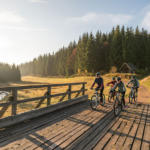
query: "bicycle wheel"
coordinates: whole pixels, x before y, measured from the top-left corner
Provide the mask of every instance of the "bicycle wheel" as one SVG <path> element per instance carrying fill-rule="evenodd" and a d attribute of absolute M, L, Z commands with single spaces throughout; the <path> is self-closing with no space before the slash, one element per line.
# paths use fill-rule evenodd
<path fill-rule="evenodd" d="M 135 92 L 134 95 L 134 101 L 136 104 L 137 100 L 137 92 Z"/>
<path fill-rule="evenodd" d="M 133 97 L 131 92 L 129 95 L 129 103 L 132 104 L 133 102 Z"/>
<path fill-rule="evenodd" d="M 104 106 L 105 104 L 105 95 L 103 93 L 102 97 L 102 101 L 100 101 L 101 106 Z"/>
<path fill-rule="evenodd" d="M 96 95 L 93 95 L 91 98 L 90 104 L 91 108 L 95 110 L 97 107 L 97 100 Z"/>
<path fill-rule="evenodd" d="M 114 104 L 113 108 L 114 106 L 114 115 L 117 116 L 119 115 L 122 109 L 122 107 L 118 99 L 115 99 Z"/>

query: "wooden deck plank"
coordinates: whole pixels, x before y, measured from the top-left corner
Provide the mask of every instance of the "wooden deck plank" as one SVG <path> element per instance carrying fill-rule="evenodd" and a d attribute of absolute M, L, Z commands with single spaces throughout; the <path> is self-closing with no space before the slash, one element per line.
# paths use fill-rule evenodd
<path fill-rule="evenodd" d="M 65 148 L 69 150 L 73 149 L 77 149 L 79 150 L 83 148 L 86 144 L 85 142 L 87 142 L 88 143 L 90 139 L 91 138 L 88 138 L 92 136 L 90 135 L 95 136 L 94 133 L 96 129 L 97 134 L 99 132 L 101 132 L 105 125 L 107 125 L 109 122 L 110 121 L 112 120 L 112 113 L 107 114 L 102 120 L 101 120 L 91 128 L 83 135 L 79 137 L 76 141 L 72 142 L 68 147 Z M 98 127 L 100 126 L 101 128 Z M 86 138 L 86 141 L 85 140 Z"/>
<path fill-rule="evenodd" d="M 57 149 L 57 150 L 61 148 L 63 149 L 69 145 L 71 145 L 69 144 L 74 142 L 72 141 L 75 141 L 79 138 L 77 137 L 82 137 L 80 136 L 84 135 L 85 132 L 87 132 L 87 129 L 91 129 L 94 125 L 95 126 L 96 123 L 102 119 L 100 118 L 102 118 L 106 115 L 103 113 L 102 112 L 101 116 L 99 116 L 98 120 L 94 120 L 93 125 L 89 126 L 85 131 L 85 129 L 84 127 L 81 131 L 80 129 L 80 132 L 75 133 L 73 136 L 68 138 L 65 142 L 58 146 L 60 147 L 55 149 Z M 106 112 L 108 112 L 113 108 L 111 107 L 107 107 L 109 108 L 105 109 Z M 100 109 L 104 109 L 102 108 L 104 107 L 100 108 Z"/>
<path fill-rule="evenodd" d="M 41 126 L 46 124 L 39 124 L 36 122 L 37 124 L 33 123 L 36 126 L 33 126 L 34 128 L 32 129 L 32 128 L 29 128 L 30 126 L 27 127 L 29 128 L 28 130 L 30 129 L 31 132 L 33 132 L 34 130 L 33 130 L 34 128 L 38 128 L 39 127 L 39 129 L 42 129 L 43 127 L 47 127 L 49 125 L 50 126 L 53 123 L 53 119 L 55 118 L 55 119 L 57 119 L 59 115 L 58 116 L 56 115 L 56 116 L 54 115 L 54 116 L 52 116 L 50 119 L 49 118 L 47 118 L 47 120 L 49 124 L 46 125 L 46 126 Z M 63 115 L 66 118 L 72 114 L 80 112 L 80 109 L 77 110 L 76 107 L 74 109 L 69 110 L 69 112 L 66 113 L 63 113 Z M 1 141 L 0 146 L 1 146 L 5 144 L 6 145 L 8 142 L 11 142 L 9 140 L 6 140 L 6 143 L 5 142 L 3 143 Z M 23 130 L 23 136 L 28 135 L 30 132 L 29 133 L 26 130 L 25 131 Z M 9 138 L 11 140 L 12 138 L 15 138 L 17 136 L 17 134 L 14 134 L 12 136 L 6 138 Z M 62 120 L 62 119 L 64 119 L 64 118 L 62 118 L 62 115 L 61 114 L 59 118 Z M 90 111 L 88 109 L 86 111 Z M 32 125 L 30 123 L 31 127 L 32 127 Z M 73 111 L 76 111 L 73 113 Z M 80 115 L 82 114 L 82 111 Z M 17 132 L 18 134 L 19 132 Z M 21 134 L 20 136 L 22 136 Z M 72 113 L 69 113 L 72 112 Z M 56 120 L 59 121 L 59 120 Z M 82 108 L 82 106 L 81 107 Z M 24 133 L 26 133 L 24 134 Z M 81 109 L 82 110 L 82 109 Z M 83 109 L 84 110 L 84 109 Z M 66 111 L 66 110 L 65 110 Z M 84 111 L 83 111 L 84 112 Z M 67 114 L 68 113 L 68 114 Z M 86 114 L 85 114 L 86 115 Z M 48 117 L 48 116 L 47 116 Z M 57 116 L 57 117 L 56 116 Z M 56 117 L 56 118 L 55 117 Z M 51 122 L 52 121 L 52 122 Z M 54 122 L 55 123 L 55 122 Z M 57 122 L 56 122 L 57 123 Z M 26 128 L 25 129 L 26 129 Z M 36 130 L 35 130 L 36 131 Z"/>
<path fill-rule="evenodd" d="M 55 141 L 55 144 L 48 146 L 52 149 L 56 147 L 57 147 L 58 144 L 60 148 L 60 144 L 68 140 L 69 139 L 73 139 L 73 135 L 74 136 L 79 133 L 80 132 L 82 132 L 91 126 L 94 125 L 94 121 L 96 121 L 100 120 L 100 116 L 102 115 L 102 111 L 101 113 L 95 112 L 93 113 L 95 113 L 93 116 L 91 112 L 91 115 L 87 116 L 87 120 L 88 119 L 92 118 L 91 121 L 88 126 L 85 124 L 82 125 L 82 124 L 75 127 L 75 130 L 73 127 L 72 130 L 68 132 L 61 136 L 64 138 L 60 138 L 59 136 L 59 139 Z M 85 119 L 84 121 L 86 121 Z M 79 132 L 78 131 L 79 129 Z"/>
<path fill-rule="evenodd" d="M 136 114 L 135 116 L 136 112 L 138 112 L 139 108 L 137 106 L 135 110 L 132 109 L 134 108 L 130 105 L 128 109 L 126 110 L 128 110 L 128 114 L 126 115 L 123 114 L 121 115 L 122 119 L 127 121 L 127 123 L 122 132 L 121 133 L 121 134 L 118 140 L 115 145 L 115 148 L 118 149 L 122 149 L 122 146 L 125 141 L 125 140 L 127 137 L 129 133 L 132 128 L 134 122 L 137 116 Z M 129 113 L 133 110 L 135 113 L 135 114 L 131 113 L 131 114 Z"/>
<path fill-rule="evenodd" d="M 6 128 L 6 130 L 0 132 L 0 143 L 2 142 L 1 139 L 2 137 L 3 141 L 6 136 L 6 138 L 8 137 L 15 134 L 19 133 L 23 131 L 25 131 L 25 132 L 31 129 L 32 131 L 32 127 L 42 126 L 40 125 L 47 123 L 48 121 L 48 123 L 54 120 L 61 119 L 62 117 L 66 117 L 68 115 L 75 113 L 79 111 L 79 112 L 85 109 L 88 109 L 87 104 L 86 106 L 79 104 L 81 105 L 76 105 L 78 106 L 78 110 L 76 110 L 76 106 L 72 107 L 71 108 L 73 109 L 68 109 L 68 110 L 67 112 L 65 108 L 63 111 L 59 111 L 55 113 L 51 113 L 44 116 L 42 116 L 39 118 L 34 119 L 30 121 L 28 121 L 18 124 L 17 125 Z M 50 117 L 50 119 L 49 120 L 46 118 Z"/>
<path fill-rule="evenodd" d="M 51 137 L 51 133 L 48 133 L 42 136 L 45 138 L 43 139 L 41 144 L 40 145 L 38 144 L 32 144 L 29 149 L 34 149 L 38 147 L 38 146 L 42 147 L 41 146 L 47 145 L 47 142 L 48 143 L 52 142 L 51 143 L 50 145 L 49 143 L 47 147 L 52 146 L 50 147 L 54 146 L 54 147 L 58 145 L 57 142 L 58 141 L 65 138 L 65 136 L 69 134 L 70 133 L 75 130 L 75 131 L 83 125 L 78 122 L 74 122 L 66 120 L 66 122 L 68 122 L 62 130 L 58 129 L 57 132 L 54 133 L 54 137 Z M 78 118 L 82 120 L 82 119 L 87 123 L 91 123 L 91 119 L 92 121 L 91 117 L 86 116 L 86 118 Z M 34 137 L 35 139 L 39 137 Z M 92 114 L 94 115 L 96 114 L 93 114 L 94 112 Z"/>
<path fill-rule="evenodd" d="M 148 106 L 146 105 L 143 113 L 140 121 L 139 124 L 137 131 L 137 133 L 135 137 L 135 139 L 133 143 L 132 150 L 140 150 L 141 147 L 143 134 L 144 130 L 145 122 L 147 114 Z"/>
<path fill-rule="evenodd" d="M 142 107 L 142 111 L 141 115 L 137 117 L 137 118 L 134 122 L 131 130 L 128 135 L 126 140 L 123 146 L 123 149 L 125 150 L 126 149 L 130 149 L 132 146 L 134 139 L 135 138 L 139 123 L 142 116 L 142 114 L 144 110 L 145 106 L 143 104 Z"/>
<path fill-rule="evenodd" d="M 113 136 L 114 132 L 111 132 L 117 130 L 120 125 L 121 125 L 122 121 L 122 119 L 120 117 L 123 115 L 120 115 L 118 119 L 116 121 L 114 125 L 108 130 L 107 130 L 106 134 L 102 137 L 101 138 L 99 137 L 91 142 L 95 143 L 94 148 L 94 150 L 96 150 L 103 149 L 105 146 L 105 144 L 106 146 L 108 142 L 109 144 L 109 142 Z M 127 112 L 123 112 L 124 115 L 128 113 Z"/>
<path fill-rule="evenodd" d="M 116 142 L 120 135 L 123 129 L 126 125 L 126 122 L 124 121 L 123 120 L 116 130 L 112 130 L 111 132 L 113 132 L 113 134 L 110 140 L 104 148 L 104 150 L 108 150 L 116 148 L 114 147 Z M 109 132 L 110 132 L 111 131 L 109 131 Z"/>
<path fill-rule="evenodd" d="M 150 150 L 150 104 L 148 107 L 148 111 L 146 121 L 144 133 L 142 144 L 141 149 L 144 150 Z"/>
<path fill-rule="evenodd" d="M 28 142 L 24 141 L 26 142 L 22 141 L 20 147 L 28 147 L 33 144 L 33 140 L 35 143 L 36 139 L 39 139 L 37 141 L 41 140 L 41 139 L 45 139 L 46 140 L 44 136 L 39 134 L 40 133 L 33 133 L 35 132 L 32 133 L 27 135 L 26 138 L 29 139 Z M 44 130 L 46 130 L 45 134 L 47 134 L 47 133 L 51 134 L 52 137 L 54 137 L 60 134 L 61 134 L 62 130 L 63 132 L 65 127 L 64 125 L 66 124 L 66 120 L 62 121 L 65 123 L 62 124 L 60 123 L 56 125 L 55 123 L 53 129 L 51 129 L 51 126 L 46 129 Z M 37 144 L 42 144 L 43 142 L 43 140 L 42 141 Z M 42 130 L 42 134 L 44 134 L 43 132 Z M 71 125 L 69 124 L 68 124 L 69 126 Z M 20 143 L 20 141 L 17 142 Z M 71 123 L 73 123 L 72 121 Z M 15 142 L 14 144 L 16 144 Z M 59 131 L 61 132 L 58 132 Z"/>
<path fill-rule="evenodd" d="M 14 126 L 10 127 L 4 131 L 0 131 L 0 150 L 24 150 L 34 150 L 32 149 L 41 150 L 53 150 L 51 149 L 60 150 L 64 149 L 67 150 L 98 150 L 102 149 L 107 150 L 124 150 L 128 149 L 137 150 L 150 150 L 150 105 L 130 105 L 123 111 L 119 117 L 114 117 L 112 110 L 112 105 L 107 103 L 105 107 L 99 106 L 97 111 L 93 111 L 89 106 L 89 103 L 78 104 L 73 107 L 68 108 L 55 113 L 43 116 L 25 123 L 21 123 L 19 129 L 19 124 Z M 14 137 L 18 136 L 18 138 Z"/>

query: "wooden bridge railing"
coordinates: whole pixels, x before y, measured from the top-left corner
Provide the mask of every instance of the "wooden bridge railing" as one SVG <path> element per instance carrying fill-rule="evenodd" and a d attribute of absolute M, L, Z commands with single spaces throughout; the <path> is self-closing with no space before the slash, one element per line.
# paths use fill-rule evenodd
<path fill-rule="evenodd" d="M 5 91 L 13 93 L 9 100 L 9 102 L 4 102 L 0 103 L 0 107 L 10 106 L 11 105 L 12 107 L 11 116 L 13 116 L 17 115 L 17 105 L 23 103 L 35 101 L 40 100 L 40 101 L 36 107 L 36 108 L 40 108 L 39 107 L 46 98 L 47 100 L 47 106 L 51 105 L 51 98 L 55 97 L 62 96 L 59 101 L 63 101 L 66 96 L 68 95 L 68 100 L 71 100 L 72 97 L 71 97 L 73 93 L 77 93 L 75 97 L 78 97 L 82 92 L 82 95 L 85 95 L 85 90 L 86 92 L 85 86 L 86 82 L 81 82 L 77 83 L 72 83 L 58 84 L 42 85 L 26 86 L 12 87 L 8 87 L 0 88 L 0 91 Z M 30 89 L 34 89 L 32 88 L 47 88 L 47 90 L 44 96 L 38 97 L 29 98 L 21 100 L 18 100 L 18 90 Z M 68 90 L 67 91 L 63 93 L 53 94 L 51 92 L 52 87 L 64 86 L 68 86 Z M 82 88 L 79 90 L 72 90 L 72 86 L 74 86 L 75 85 L 82 85 Z"/>
<path fill-rule="evenodd" d="M 78 83 L 70 83 L 60 84 L 40 85 L 26 86 L 12 87 L 8 87 L 0 88 L 0 91 L 6 91 L 10 93 L 11 93 L 11 95 L 8 100 L 9 101 L 1 101 L 0 104 L 1 109 L 0 112 L 0 128 L 1 128 L 15 124 L 23 121 L 37 117 L 45 114 L 48 113 L 64 108 L 77 103 L 88 100 L 88 95 L 85 95 L 85 90 L 86 92 L 85 86 L 86 82 L 80 82 Z M 18 91 L 20 90 L 31 89 L 39 89 L 42 88 L 42 90 L 46 88 L 46 93 L 45 91 L 44 96 L 29 98 L 23 99 L 19 99 L 19 95 Z M 39 101 L 38 102 L 36 105 L 36 107 L 31 110 L 27 110 L 27 112 L 19 113 L 17 113 L 17 106 L 22 103 L 33 102 L 35 101 Z M 64 87 L 64 86 L 68 87 L 66 92 L 55 94 L 52 93 L 52 88 L 55 87 Z M 3 116 L 8 109 L 10 105 L 11 107 L 11 113 L 9 116 L 3 117 Z M 51 100 L 55 97 L 61 97 L 56 100 L 59 100 L 57 104 L 51 104 Z M 81 85 L 81 89 L 77 90 L 73 90 L 72 87 L 76 85 Z M 41 108 L 40 107 L 46 99 L 47 103 L 46 101 L 46 106 Z M 67 101 L 66 98 L 64 102 L 64 99 L 66 96 L 67 97 Z M 73 97 L 74 95 L 74 99 Z"/>

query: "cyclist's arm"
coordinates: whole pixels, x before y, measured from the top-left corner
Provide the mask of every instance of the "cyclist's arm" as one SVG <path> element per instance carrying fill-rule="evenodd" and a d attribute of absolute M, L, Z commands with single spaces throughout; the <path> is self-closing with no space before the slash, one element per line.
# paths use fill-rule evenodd
<path fill-rule="evenodd" d="M 108 82 L 107 85 L 108 85 L 112 84 L 112 80 L 111 82 Z"/>
<path fill-rule="evenodd" d="M 94 81 L 91 87 L 91 90 L 93 88 L 96 82 Z"/>
<path fill-rule="evenodd" d="M 127 84 L 127 86 L 133 82 L 133 80 L 130 80 Z"/>
<path fill-rule="evenodd" d="M 116 87 L 117 89 L 118 84 L 116 83 L 112 89 L 112 91 L 115 91 Z"/>

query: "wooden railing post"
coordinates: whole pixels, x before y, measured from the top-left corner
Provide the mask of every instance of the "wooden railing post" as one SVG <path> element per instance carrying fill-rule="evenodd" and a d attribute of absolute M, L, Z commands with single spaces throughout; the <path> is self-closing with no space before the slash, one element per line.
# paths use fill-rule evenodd
<path fill-rule="evenodd" d="M 12 94 L 13 98 L 12 101 L 12 116 L 16 115 L 17 109 L 17 89 L 15 88 L 13 89 L 12 90 Z"/>
<path fill-rule="evenodd" d="M 50 96 L 51 94 L 51 86 L 48 86 L 47 92 L 47 96 Z M 47 106 L 49 106 L 51 102 L 51 97 L 48 97 L 47 100 Z"/>
<path fill-rule="evenodd" d="M 83 92 L 82 90 L 82 95 L 85 95 L 85 84 L 83 83 L 82 88 Z"/>
<path fill-rule="evenodd" d="M 72 99 L 71 98 L 71 84 L 69 84 L 68 87 L 68 100 Z"/>

